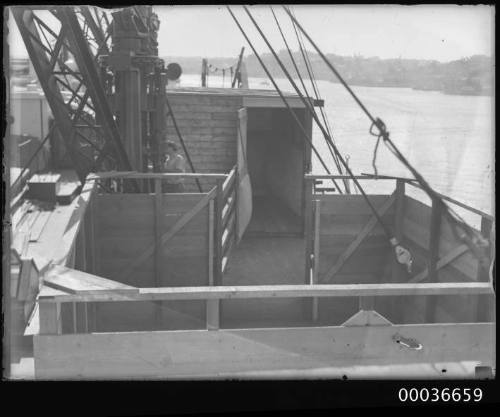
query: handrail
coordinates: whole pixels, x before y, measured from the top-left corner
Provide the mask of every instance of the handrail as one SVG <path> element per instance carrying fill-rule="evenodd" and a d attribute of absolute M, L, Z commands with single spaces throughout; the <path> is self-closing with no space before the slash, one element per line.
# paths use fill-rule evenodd
<path fill-rule="evenodd" d="M 411 179 L 407 179 L 395 177 L 383 176 L 378 176 L 378 177 L 367 175 L 357 175 L 352 177 L 347 175 L 331 175 L 323 174 L 319 175 L 313 174 L 305 174 L 305 180 L 324 179 L 337 179 L 341 180 L 346 179 L 351 179 L 356 178 L 354 179 L 375 180 L 396 180 L 401 179 L 407 181 L 411 181 Z"/>
<path fill-rule="evenodd" d="M 494 216 L 490 215 L 472 207 L 465 205 L 465 204 L 458 201 L 440 193 L 435 192 L 437 195 L 444 200 L 449 202 L 462 208 L 481 216 L 493 221 L 495 219 Z M 422 188 L 419 184 L 411 182 L 407 183 L 413 186 L 413 187 L 418 188 L 422 190 Z"/>
<path fill-rule="evenodd" d="M 416 188 L 423 189 L 414 179 L 408 178 L 379 175 L 377 176 L 370 174 L 364 174 L 359 176 L 353 176 L 357 179 L 372 180 L 396 180 L 403 181 L 408 184 Z M 444 200 L 456 205 L 462 208 L 486 218 L 486 219 L 494 221 L 494 216 L 488 214 L 482 211 L 469 206 L 443 194 L 436 192 L 436 195 Z M 343 175 L 321 175 L 305 174 L 305 180 L 326 179 L 351 179 L 354 177 Z"/>
<path fill-rule="evenodd" d="M 492 285 L 488 282 L 462 282 L 460 283 L 393 283 L 371 284 L 333 284 L 277 285 L 179 287 L 134 288 L 117 292 L 110 290 L 88 291 L 82 291 L 72 294 L 63 294 L 59 291 L 55 294 L 39 294 L 39 301 L 52 303 L 71 302 L 102 302 L 180 300 L 210 300 L 233 299 L 268 298 L 328 297 L 356 297 L 420 295 L 447 295 L 480 294 L 493 294 Z"/>
<path fill-rule="evenodd" d="M 229 174 L 215 173 L 144 173 L 133 171 L 115 171 L 111 172 L 92 173 L 87 176 L 87 180 L 111 179 L 116 178 L 139 179 L 155 179 L 178 178 L 197 178 L 220 179 L 226 179 Z"/>

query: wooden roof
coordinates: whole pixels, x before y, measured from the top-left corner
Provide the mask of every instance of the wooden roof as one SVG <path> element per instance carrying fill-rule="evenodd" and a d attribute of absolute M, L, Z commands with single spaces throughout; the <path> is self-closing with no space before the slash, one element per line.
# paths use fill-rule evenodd
<path fill-rule="evenodd" d="M 286 107 L 282 99 L 277 91 L 268 89 L 250 89 L 199 87 L 179 87 L 166 90 L 168 93 L 174 95 L 204 95 L 226 97 L 242 97 L 244 107 Z M 287 99 L 287 103 L 292 107 L 305 108 L 304 104 L 298 95 L 290 92 L 282 92 L 283 96 Z M 315 106 L 323 106 L 323 100 L 318 100 L 308 97 L 308 100 Z"/>

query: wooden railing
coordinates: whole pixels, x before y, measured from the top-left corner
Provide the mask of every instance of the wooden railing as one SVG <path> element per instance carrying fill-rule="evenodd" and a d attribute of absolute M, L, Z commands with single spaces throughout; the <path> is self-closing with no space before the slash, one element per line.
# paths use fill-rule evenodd
<path fill-rule="evenodd" d="M 219 329 L 220 318 L 218 309 L 214 310 L 210 306 L 217 305 L 220 300 L 234 299 L 305 298 L 356 297 L 370 297 L 435 295 L 492 294 L 492 287 L 487 283 L 394 283 L 390 284 L 313 285 L 273 285 L 251 286 L 225 286 L 158 288 L 134 288 L 115 290 L 100 290 L 78 291 L 67 293 L 49 288 L 39 296 L 40 314 L 40 334 L 61 334 L 61 313 L 62 305 L 66 303 L 79 303 L 159 301 L 177 301 L 200 300 L 207 301 L 207 309 L 213 313 L 206 316 L 206 329 L 215 330 Z"/>
<path fill-rule="evenodd" d="M 413 268 L 410 274 L 397 262 L 390 246 L 386 245 L 391 260 L 390 273 L 383 278 L 391 282 L 400 282 L 408 279 L 411 283 L 424 282 L 453 281 L 470 282 L 481 281 L 485 282 L 492 279 L 489 268 L 484 266 L 471 252 L 471 248 L 451 231 L 452 227 L 443 213 L 443 205 L 431 200 L 431 205 L 426 205 L 406 194 L 406 184 L 420 188 L 412 179 L 398 177 L 361 175 L 355 178 L 359 180 L 368 180 L 395 181 L 396 186 L 391 195 L 387 194 L 384 205 L 380 203 L 377 210 L 379 215 L 386 216 L 386 221 L 395 238 L 410 250 L 414 258 Z M 334 265 L 329 268 L 328 272 L 321 276 L 319 270 L 321 251 L 325 257 L 324 249 L 320 247 L 320 237 L 325 229 L 334 230 L 334 225 L 322 224 L 321 220 L 323 211 L 336 203 L 326 200 L 334 198 L 340 205 L 343 195 L 325 195 L 323 190 L 315 191 L 318 180 L 332 179 L 347 180 L 351 177 L 336 175 L 305 175 L 307 189 L 305 229 L 306 241 L 306 271 L 305 282 L 314 285 L 320 283 L 333 282 L 349 259 L 355 256 L 360 246 L 373 231 L 377 224 L 377 220 L 374 215 L 360 230 L 359 234 L 353 234 L 352 242 L 346 246 Z M 441 194 L 437 195 L 447 202 L 480 217 L 480 233 L 489 240 L 494 220 L 492 216 Z M 428 321 L 435 319 L 435 306 L 430 301 L 426 307 Z M 485 304 L 476 299 L 478 311 L 477 316 L 484 316 Z M 368 308 L 371 304 L 368 297 L 360 301 L 360 308 Z M 318 316 L 316 299 L 313 303 L 313 317 Z M 494 256 L 494 242 L 490 242 L 490 258 Z M 354 197 L 359 199 L 358 206 L 366 205 L 359 194 Z M 343 215 L 352 217 L 356 215 L 347 211 Z M 384 195 L 369 197 L 381 199 Z M 387 218 L 387 212 L 395 213 Z M 353 197 L 346 195 L 347 200 Z"/>
<path fill-rule="evenodd" d="M 220 214 L 221 233 L 220 240 L 220 246 L 221 260 L 220 271 L 221 277 L 226 268 L 230 251 L 237 240 L 237 169 L 235 166 L 231 171 L 222 185 L 221 200 L 220 208 L 222 207 Z"/>

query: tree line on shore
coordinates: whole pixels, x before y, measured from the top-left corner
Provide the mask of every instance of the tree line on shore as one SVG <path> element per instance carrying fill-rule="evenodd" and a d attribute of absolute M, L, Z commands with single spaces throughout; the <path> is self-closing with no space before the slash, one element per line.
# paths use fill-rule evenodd
<path fill-rule="evenodd" d="M 476 55 L 448 62 L 441 62 L 433 60 L 409 59 L 382 59 L 378 57 L 364 57 L 360 55 L 346 56 L 327 54 L 328 58 L 347 82 L 352 85 L 388 87 L 406 87 L 422 90 L 441 91 L 448 94 L 481 95 L 493 95 L 494 87 L 494 75 L 492 58 L 485 55 Z M 334 82 L 338 82 L 335 76 L 324 63 L 318 54 L 311 52 L 307 52 L 316 79 Z M 185 74 L 197 74 L 201 72 L 202 57 L 166 57 L 166 62 L 179 62 Z M 230 77 L 230 68 L 236 69 L 237 55 L 233 58 L 207 58 L 213 72 L 221 76 L 224 69 L 225 76 Z M 249 77 L 267 77 L 255 54 L 250 54 L 244 58 L 246 69 Z M 260 55 L 273 77 L 284 78 L 283 72 L 274 58 L 270 53 Z M 297 76 L 287 50 L 280 50 L 278 55 L 291 74 Z M 296 51 L 292 54 L 302 76 L 307 78 L 307 70 L 300 52 Z"/>

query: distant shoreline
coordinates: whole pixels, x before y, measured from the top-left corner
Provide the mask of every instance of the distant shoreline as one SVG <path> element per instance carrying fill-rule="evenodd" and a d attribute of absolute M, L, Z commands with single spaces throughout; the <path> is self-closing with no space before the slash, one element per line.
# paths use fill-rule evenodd
<path fill-rule="evenodd" d="M 484 92 L 462 91 L 446 91 L 439 89 L 418 87 L 407 85 L 381 84 L 376 85 L 369 83 L 362 83 L 350 82 L 349 85 L 355 87 L 362 87 L 385 88 L 400 88 L 409 89 L 417 91 L 432 92 L 436 92 L 440 93 L 444 95 L 463 96 L 478 96 L 491 97 L 494 95 L 492 93 Z M 253 79 L 264 80 L 258 84 L 263 84 L 263 81 L 269 81 L 265 84 L 273 86 L 266 76 L 262 77 L 249 75 L 249 79 Z M 187 72 L 182 75 L 184 75 L 192 77 L 196 76 L 201 77 L 200 73 L 194 72 Z M 337 81 L 321 79 L 318 79 L 318 81 L 323 81 L 330 82 L 334 84 L 341 84 Z M 213 77 L 217 77 L 222 78 L 222 75 L 210 75 Z M 284 77 L 280 77 L 277 79 L 285 79 Z M 295 78 L 294 81 L 298 81 Z"/>
<path fill-rule="evenodd" d="M 458 60 L 447 62 L 417 59 L 381 59 L 377 57 L 349 56 L 341 56 L 333 54 L 327 54 L 327 58 L 332 62 L 349 85 L 358 86 L 411 88 L 422 91 L 437 91 L 447 95 L 494 96 L 494 71 L 492 58 L 485 55 L 476 55 Z M 313 52 L 308 52 L 311 65 L 316 79 L 338 83 L 331 70 L 326 67 L 321 57 Z M 164 57 L 167 62 L 178 62 L 186 73 L 200 73 L 202 57 Z M 234 66 L 236 59 L 211 57 L 207 59 L 213 70 L 213 75 L 221 74 L 224 69 L 227 76 Z M 247 73 L 249 77 L 266 78 L 261 66 L 255 55 L 249 54 L 244 60 Z M 260 56 L 273 77 L 283 78 L 283 73 L 275 58 L 267 52 Z M 294 67 L 287 52 L 283 50 L 278 52 L 281 61 L 295 76 Z M 299 71 L 302 77 L 307 77 L 307 71 L 302 58 L 298 52 L 293 52 L 294 59 L 299 67 Z"/>

